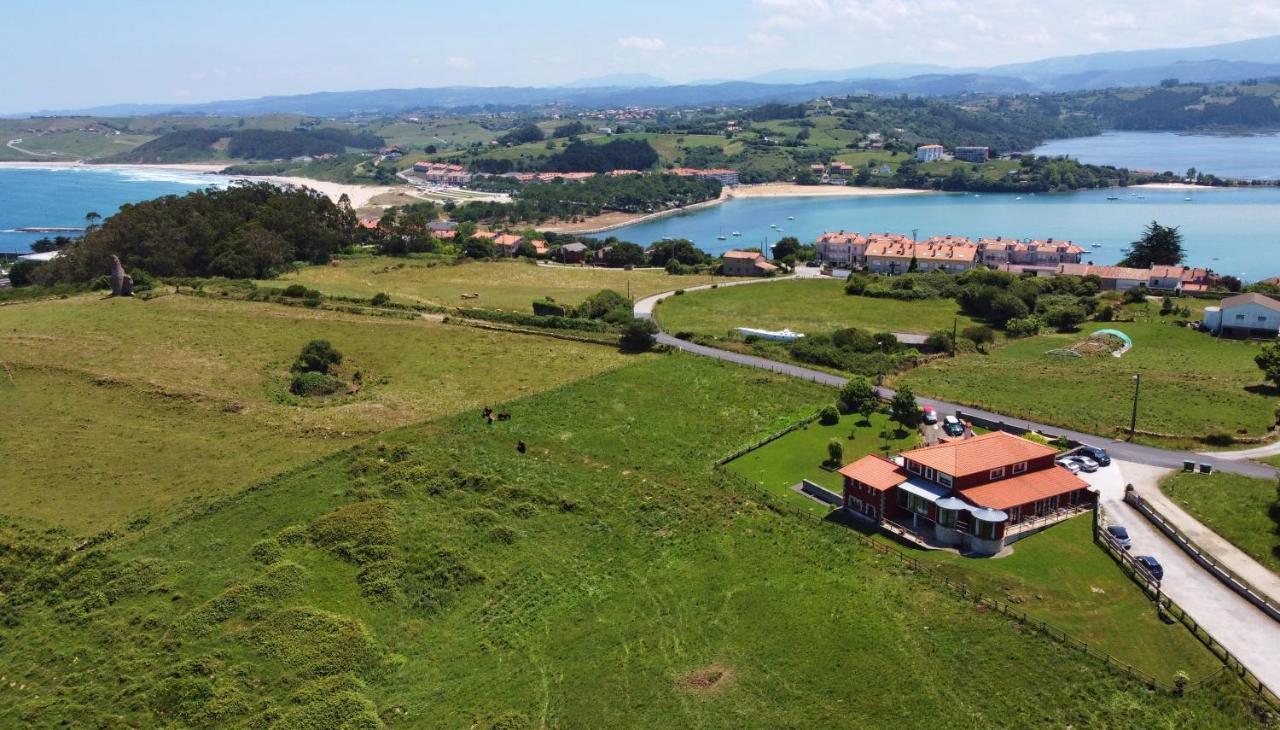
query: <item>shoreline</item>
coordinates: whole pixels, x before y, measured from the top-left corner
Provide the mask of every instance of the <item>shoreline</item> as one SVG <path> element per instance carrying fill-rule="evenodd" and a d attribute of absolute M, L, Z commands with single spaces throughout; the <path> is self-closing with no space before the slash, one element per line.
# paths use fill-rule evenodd
<path fill-rule="evenodd" d="M 686 206 L 645 214 L 606 213 L 578 223 L 563 223 L 537 227 L 547 232 L 587 235 L 602 233 L 621 228 L 716 206 L 731 200 L 759 198 L 850 197 L 869 197 L 934 194 L 938 191 L 900 188 L 883 188 L 825 185 L 805 186 L 789 183 L 765 183 L 723 188 L 720 197 Z"/>
<path fill-rule="evenodd" d="M 221 172 L 230 164 L 198 163 L 145 164 L 141 163 L 110 163 L 96 164 L 77 161 L 56 160 L 52 161 L 0 161 L 0 169 L 44 169 L 48 170 L 69 169 L 103 170 L 121 172 L 139 172 L 172 173 L 191 175 L 209 175 L 236 180 L 264 181 L 279 186 L 306 187 L 321 193 L 337 204 L 343 194 L 347 195 L 354 209 L 366 207 L 373 198 L 384 193 L 402 192 L 410 186 L 384 186 L 345 184 L 299 177 L 266 175 L 262 176 L 225 175 Z"/>

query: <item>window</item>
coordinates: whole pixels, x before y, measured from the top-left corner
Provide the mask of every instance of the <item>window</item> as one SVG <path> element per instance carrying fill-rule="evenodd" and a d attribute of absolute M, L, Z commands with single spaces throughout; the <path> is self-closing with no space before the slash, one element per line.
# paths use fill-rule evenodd
<path fill-rule="evenodd" d="M 975 523 L 975 536 L 981 539 L 996 539 L 996 523 L 987 522 L 978 519 Z"/>
<path fill-rule="evenodd" d="M 1012 473 L 1016 475 L 1026 472 L 1028 467 L 1027 462 L 1020 462 L 1022 463 L 1015 464 L 1012 468 Z"/>
<path fill-rule="evenodd" d="M 989 475 L 989 479 L 993 481 L 1004 477 L 1005 473 L 1005 467 L 1000 467 L 990 471 Z"/>
<path fill-rule="evenodd" d="M 927 515 L 929 502 L 921 496 L 913 494 L 907 494 L 907 509 L 910 511 L 919 515 Z"/>
<path fill-rule="evenodd" d="M 929 467 L 925 467 L 923 472 L 923 476 L 927 479 L 934 480 L 936 476 L 936 473 L 934 469 Z"/>
<path fill-rule="evenodd" d="M 937 523 L 943 527 L 954 527 L 957 520 L 957 514 L 956 510 L 939 508 Z"/>
<path fill-rule="evenodd" d="M 1267 316 L 1258 316 L 1258 318 L 1257 318 L 1259 322 L 1265 322 L 1267 318 L 1265 317 Z"/>
<path fill-rule="evenodd" d="M 1239 314 L 1235 315 L 1235 320 L 1243 320 L 1245 319 L 1245 315 L 1243 314 Z"/>
<path fill-rule="evenodd" d="M 937 475 L 937 482 L 942 485 L 948 487 L 952 487 L 953 485 L 952 477 L 950 475 L 939 472 Z"/>
<path fill-rule="evenodd" d="M 1013 507 L 1009 511 L 1009 517 L 1010 523 L 1015 523 L 1020 521 L 1021 515 L 1021 505 Z"/>
<path fill-rule="evenodd" d="M 913 461 L 907 461 L 907 466 L 908 470 L 912 473 L 919 473 L 920 469 L 919 465 Z"/>

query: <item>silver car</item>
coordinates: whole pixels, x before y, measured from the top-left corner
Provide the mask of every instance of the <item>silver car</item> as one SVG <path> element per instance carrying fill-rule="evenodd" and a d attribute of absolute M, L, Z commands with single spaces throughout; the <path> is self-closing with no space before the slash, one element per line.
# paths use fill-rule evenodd
<path fill-rule="evenodd" d="M 1098 463 L 1092 459 L 1084 456 L 1077 455 L 1068 458 L 1070 461 L 1078 465 L 1081 471 L 1088 473 L 1096 472 L 1099 468 Z"/>
<path fill-rule="evenodd" d="M 1068 470 L 1073 474 L 1078 474 L 1080 471 L 1080 466 L 1072 461 L 1071 459 L 1063 458 L 1056 461 L 1057 465 Z"/>

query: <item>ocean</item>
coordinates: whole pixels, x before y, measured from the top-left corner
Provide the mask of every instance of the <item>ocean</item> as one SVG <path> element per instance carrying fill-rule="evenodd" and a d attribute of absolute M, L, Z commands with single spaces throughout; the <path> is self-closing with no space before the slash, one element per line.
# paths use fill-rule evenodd
<path fill-rule="evenodd" d="M 1273 132 L 1250 135 L 1222 135 L 1182 134 L 1170 132 L 1130 132 L 1108 131 L 1099 136 L 1054 140 L 1032 150 L 1036 155 L 1051 156 L 1066 155 L 1085 163 L 1110 165 L 1138 170 L 1170 171 L 1181 174 L 1194 167 L 1200 172 L 1228 178 L 1267 180 L 1280 180 L 1280 133 Z"/>
<path fill-rule="evenodd" d="M 93 167 L 0 167 L 0 252 L 28 252 L 33 242 L 47 236 L 77 234 L 27 233 L 16 229 L 38 227 L 83 227 L 85 213 L 95 211 L 105 218 L 117 211 L 121 205 L 173 194 L 181 195 L 204 187 L 227 185 L 230 177 L 169 170 L 141 170 Z"/>
<path fill-rule="evenodd" d="M 600 237 L 613 236 L 645 245 L 666 238 L 689 238 L 706 251 L 719 253 L 730 248 L 767 245 L 788 234 L 808 243 L 827 230 L 912 233 L 921 238 L 937 235 L 1071 240 L 1093 251 L 1091 260 L 1099 264 L 1114 264 L 1150 221 L 1181 228 L 1188 263 L 1251 280 L 1280 275 L 1280 188 L 1203 189 L 1194 191 L 1138 188 L 1035 195 L 947 193 L 865 197 L 783 198 L 748 198 L 596 234 Z"/>

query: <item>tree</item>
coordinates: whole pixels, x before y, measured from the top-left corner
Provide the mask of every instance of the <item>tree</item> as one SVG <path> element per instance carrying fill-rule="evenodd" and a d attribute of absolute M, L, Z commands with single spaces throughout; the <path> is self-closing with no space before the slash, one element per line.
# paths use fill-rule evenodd
<path fill-rule="evenodd" d="M 995 332 L 990 327 L 982 326 L 971 326 L 963 329 L 961 333 L 963 337 L 975 343 L 980 351 L 986 345 L 995 341 Z"/>
<path fill-rule="evenodd" d="M 895 394 L 890 403 L 890 418 L 906 429 L 914 428 L 920 419 L 920 411 L 913 393 L 909 386 L 902 386 Z"/>
<path fill-rule="evenodd" d="M 624 326 L 619 341 L 620 348 L 626 352 L 643 352 L 652 349 L 656 343 L 657 325 L 650 319 L 634 319 Z"/>
<path fill-rule="evenodd" d="M 95 211 L 91 211 L 85 214 L 86 232 L 89 232 L 95 230 L 99 227 L 101 219 L 101 215 Z"/>
<path fill-rule="evenodd" d="M 1185 257 L 1181 234 L 1178 227 L 1165 227 L 1154 221 L 1145 228 L 1141 238 L 1131 243 L 1125 257 L 1119 265 L 1127 267 L 1146 268 L 1158 265 L 1180 265 Z"/>
<path fill-rule="evenodd" d="M 1255 362 L 1259 369 L 1261 369 L 1267 379 L 1280 386 L 1280 344 L 1274 343 L 1263 345 L 1260 352 L 1255 357 Z"/>
<path fill-rule="evenodd" d="M 839 409 L 845 413 L 860 413 L 866 420 L 879 404 L 879 399 L 874 389 L 866 378 L 859 376 L 852 376 L 839 392 L 837 402 Z"/>
<path fill-rule="evenodd" d="M 820 410 L 819 417 L 819 422 L 824 425 L 833 425 L 839 422 L 840 415 L 837 409 L 832 406 L 825 406 Z"/>
<path fill-rule="evenodd" d="M 484 259 L 496 257 L 497 253 L 496 249 L 492 241 L 488 239 L 472 237 L 466 240 L 463 250 L 463 255 L 469 258 L 476 259 Z"/>
<path fill-rule="evenodd" d="M 33 276 L 33 272 L 41 265 L 38 261 L 17 261 L 10 269 L 8 274 L 10 282 L 13 287 L 21 287 L 28 286 L 34 283 Z"/>
<path fill-rule="evenodd" d="M 795 254 L 799 249 L 801 245 L 799 240 L 791 235 L 780 239 L 773 247 L 773 259 L 782 259 Z"/>
<path fill-rule="evenodd" d="M 292 370 L 296 373 L 309 372 L 328 373 L 335 366 L 342 362 L 343 356 L 326 340 L 312 340 L 305 345 L 292 366 Z"/>
<path fill-rule="evenodd" d="M 837 438 L 831 438 L 827 445 L 827 450 L 828 456 L 827 463 L 831 465 L 843 464 L 843 446 Z"/>
<path fill-rule="evenodd" d="M 1052 308 L 1046 313 L 1045 318 L 1046 323 L 1062 332 L 1073 331 L 1086 317 L 1084 310 L 1080 307 L 1075 305 L 1065 305 Z"/>

